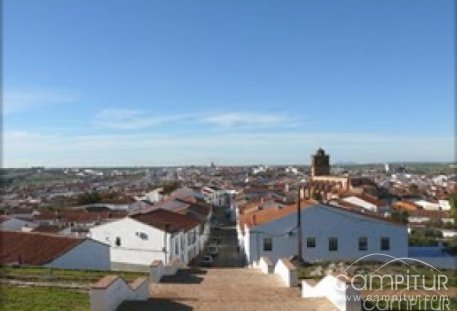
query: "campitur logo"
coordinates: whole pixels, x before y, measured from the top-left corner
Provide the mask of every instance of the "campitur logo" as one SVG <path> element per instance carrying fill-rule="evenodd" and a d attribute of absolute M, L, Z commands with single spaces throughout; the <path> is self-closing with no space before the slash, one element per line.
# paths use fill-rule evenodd
<path fill-rule="evenodd" d="M 417 259 L 405 257 L 399 258 L 385 254 L 373 253 L 360 258 L 349 265 L 336 276 L 342 282 L 336 283 L 337 290 L 346 293 L 345 298 L 348 302 L 361 300 L 364 310 L 370 311 L 393 310 L 431 310 L 444 311 L 451 310 L 451 302 L 448 292 L 448 276 L 428 263 Z M 375 262 L 384 261 L 384 263 L 375 265 L 373 271 L 368 271 L 366 262 Z M 350 293 L 355 291 L 365 293 L 362 300 L 359 295 Z"/>

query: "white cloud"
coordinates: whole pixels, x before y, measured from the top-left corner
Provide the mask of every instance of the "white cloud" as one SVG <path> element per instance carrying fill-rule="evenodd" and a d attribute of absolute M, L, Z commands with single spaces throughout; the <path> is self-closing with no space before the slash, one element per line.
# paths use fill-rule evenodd
<path fill-rule="evenodd" d="M 152 127 L 182 120 L 188 117 L 183 115 L 165 116 L 154 117 L 145 112 L 137 110 L 121 109 L 104 109 L 97 114 L 93 120 L 93 124 L 99 127 L 123 130 L 130 130 L 151 128 Z"/>
<path fill-rule="evenodd" d="M 283 125 L 293 120 L 287 116 L 275 114 L 253 113 L 249 113 L 231 112 L 229 113 L 224 113 L 207 116 L 202 119 L 203 122 L 209 123 L 214 125 L 228 127 L 241 125 L 256 126 Z"/>
<path fill-rule="evenodd" d="M 198 135 L 171 135 L 135 134 L 101 135 L 76 135 L 72 136 L 50 133 L 7 131 L 4 135 L 4 166 L 9 167 L 19 167 L 35 165 L 56 166 L 84 166 L 169 165 L 206 164 L 215 159 L 219 164 L 255 164 L 259 163 L 282 164 L 290 163 L 309 164 L 309 155 L 322 145 L 332 156 L 332 162 L 343 161 L 367 162 L 402 161 L 450 161 L 453 157 L 453 136 L 443 136 L 416 137 L 411 136 L 343 133 L 259 133 L 252 132 L 222 133 L 214 134 L 210 132 Z"/>
<path fill-rule="evenodd" d="M 221 127 L 254 127 L 277 126 L 288 126 L 293 125 L 294 120 L 288 116 L 277 114 L 253 113 L 235 112 L 231 112 L 212 114 L 195 114 L 167 115 L 151 116 L 151 114 L 145 111 L 125 109 L 105 109 L 99 112 L 93 120 L 93 124 L 98 127 L 123 130 L 134 130 L 145 129 L 176 122 L 185 122 L 194 124 L 211 125 Z"/>
<path fill-rule="evenodd" d="M 23 113 L 50 106 L 63 104 L 74 103 L 78 101 L 78 97 L 74 94 L 64 91 L 28 89 L 22 90 L 14 90 L 12 91 L 6 90 L 4 95 L 3 106 L 3 114 Z"/>

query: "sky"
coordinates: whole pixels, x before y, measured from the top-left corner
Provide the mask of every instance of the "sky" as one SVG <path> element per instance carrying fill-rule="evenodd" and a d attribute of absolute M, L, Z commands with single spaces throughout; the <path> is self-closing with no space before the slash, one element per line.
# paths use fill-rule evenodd
<path fill-rule="evenodd" d="M 3 0 L 3 167 L 209 165 L 212 160 L 219 165 L 282 164 L 309 164 L 311 154 L 321 146 L 330 154 L 332 162 L 453 161 L 454 157 L 455 9 L 453 0 L 249 0 L 198 0 L 186 1 L 164 0 Z"/>

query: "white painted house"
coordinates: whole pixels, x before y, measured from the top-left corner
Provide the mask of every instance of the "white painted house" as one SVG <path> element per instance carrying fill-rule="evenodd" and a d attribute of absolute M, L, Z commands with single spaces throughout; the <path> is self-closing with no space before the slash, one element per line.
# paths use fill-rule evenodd
<path fill-rule="evenodd" d="M 332 260 L 355 260 L 365 255 L 379 253 L 399 257 L 408 256 L 408 235 L 406 226 L 364 213 L 356 212 L 310 200 L 302 202 L 301 217 L 302 257 L 307 261 L 312 262 Z M 261 257 L 265 256 L 276 262 L 279 258 L 292 256 L 298 253 L 297 208 L 296 204 L 287 206 L 255 211 L 247 214 L 241 215 L 237 225 L 238 235 L 240 247 L 244 250 L 248 264 L 256 264 Z"/>
<path fill-rule="evenodd" d="M 203 246 L 201 242 L 204 230 L 203 224 L 197 219 L 188 215 L 184 215 L 162 209 L 158 209 L 147 212 L 131 215 L 122 219 L 91 228 L 89 235 L 94 239 L 102 242 L 107 243 L 111 246 L 111 260 L 114 264 L 118 264 L 148 266 L 155 260 L 160 260 L 166 264 L 170 263 L 175 258 L 186 264 L 200 252 Z"/>

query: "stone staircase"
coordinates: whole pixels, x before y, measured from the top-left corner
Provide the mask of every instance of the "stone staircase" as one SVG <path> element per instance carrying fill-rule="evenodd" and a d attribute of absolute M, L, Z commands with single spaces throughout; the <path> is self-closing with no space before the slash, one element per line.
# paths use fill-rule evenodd
<path fill-rule="evenodd" d="M 212 311 L 216 310 L 239 311 L 255 310 L 270 311 L 282 310 L 293 311 L 303 310 L 310 311 L 316 310 L 325 311 L 337 311 L 337 308 L 324 298 L 308 299 L 302 299 L 299 288 L 287 288 L 277 275 L 271 274 L 263 274 L 258 269 L 238 268 L 224 268 L 202 269 L 182 269 L 174 276 L 165 277 L 160 283 L 151 283 L 149 287 L 151 298 L 145 302 L 124 302 L 117 310 L 122 311 L 163 310 L 179 310 Z"/>

